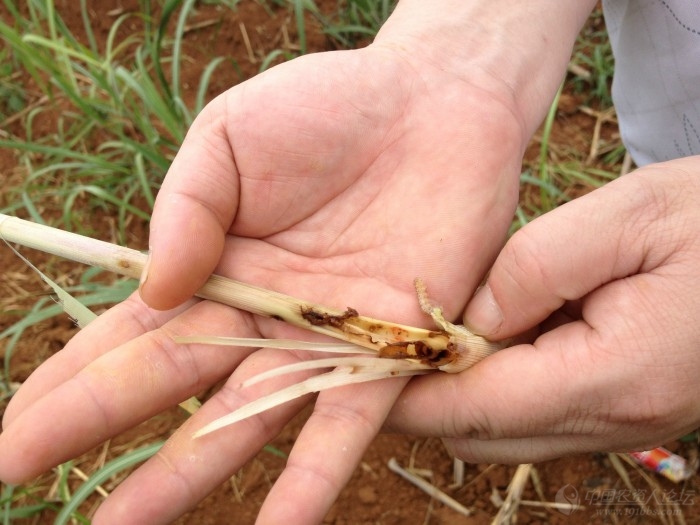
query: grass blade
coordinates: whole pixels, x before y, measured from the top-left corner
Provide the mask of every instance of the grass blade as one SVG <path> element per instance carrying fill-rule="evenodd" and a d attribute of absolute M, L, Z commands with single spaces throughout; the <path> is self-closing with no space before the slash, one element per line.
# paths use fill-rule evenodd
<path fill-rule="evenodd" d="M 66 525 L 74 517 L 73 514 L 78 508 L 95 490 L 98 485 L 100 485 L 121 472 L 148 459 L 158 452 L 162 446 L 164 442 L 157 442 L 122 455 L 106 464 L 91 476 L 76 490 L 72 497 L 61 510 L 55 520 L 54 525 Z"/>

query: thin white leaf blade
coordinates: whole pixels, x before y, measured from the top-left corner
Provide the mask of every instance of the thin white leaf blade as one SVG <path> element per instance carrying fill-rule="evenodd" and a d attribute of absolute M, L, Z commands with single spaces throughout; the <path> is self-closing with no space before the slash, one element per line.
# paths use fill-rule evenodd
<path fill-rule="evenodd" d="M 47 283 L 53 290 L 58 299 L 58 302 L 66 313 L 75 321 L 79 328 L 84 328 L 98 316 L 79 301 L 73 297 L 56 283 L 43 273 L 26 258 L 13 247 L 5 241 L 6 243 L 20 259 L 39 275 L 43 281 Z"/>
<path fill-rule="evenodd" d="M 292 350 L 303 350 L 333 353 L 346 353 L 376 355 L 376 351 L 350 343 L 333 343 L 301 341 L 285 339 L 245 338 L 204 335 L 190 335 L 188 336 L 174 336 L 173 339 L 177 344 L 208 344 L 212 345 L 269 348 Z"/>
<path fill-rule="evenodd" d="M 347 357 L 335 357 L 302 361 L 281 366 L 262 372 L 242 382 L 241 387 L 246 388 L 269 379 L 297 372 L 339 367 L 360 368 L 384 373 L 416 370 L 434 371 L 434 368 L 414 361 L 384 359 L 377 357 L 364 357 L 351 356 Z"/>
<path fill-rule="evenodd" d="M 194 433 L 193 437 L 198 438 L 256 415 L 308 394 L 342 386 L 372 381 L 394 377 L 401 377 L 425 374 L 426 370 L 388 371 L 377 372 L 370 370 L 358 370 L 353 367 L 342 367 L 327 373 L 314 376 L 302 382 L 295 384 L 246 404 L 233 412 L 211 422 Z"/>

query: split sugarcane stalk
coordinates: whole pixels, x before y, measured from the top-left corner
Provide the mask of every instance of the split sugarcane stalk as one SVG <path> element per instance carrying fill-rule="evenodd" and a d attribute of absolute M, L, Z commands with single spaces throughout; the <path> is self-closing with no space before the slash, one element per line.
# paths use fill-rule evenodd
<path fill-rule="evenodd" d="M 265 346 L 281 348 L 313 349 L 351 354 L 377 354 L 370 357 L 359 356 L 318 359 L 277 368 L 250 379 L 244 386 L 278 375 L 301 371 L 334 368 L 331 372 L 315 376 L 252 402 L 236 411 L 213 422 L 198 431 L 195 436 L 203 435 L 309 393 L 339 386 L 390 377 L 420 375 L 433 371 L 460 372 L 506 345 L 488 341 L 471 333 L 462 326 L 452 324 L 445 320 L 441 308 L 429 302 L 424 284 L 417 278 L 416 287 L 420 308 L 433 319 L 438 328 L 430 330 L 403 325 L 362 316 L 355 309 L 337 310 L 213 274 L 197 293 L 200 298 L 212 300 L 258 315 L 269 317 L 347 342 L 352 345 L 334 345 L 275 340 L 222 338 L 211 336 L 175 337 L 177 343 L 198 343 L 229 344 L 236 346 Z M 137 279 L 141 276 L 147 255 L 138 251 L 6 215 L 0 214 L 0 238 L 15 243 Z"/>

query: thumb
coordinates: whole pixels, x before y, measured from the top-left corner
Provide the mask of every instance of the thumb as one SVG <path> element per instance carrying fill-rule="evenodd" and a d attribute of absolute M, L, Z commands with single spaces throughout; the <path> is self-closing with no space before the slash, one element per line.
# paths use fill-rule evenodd
<path fill-rule="evenodd" d="M 473 332 L 495 340 L 511 337 L 535 326 L 569 301 L 580 299 L 603 284 L 640 272 L 648 258 L 651 247 L 646 245 L 647 227 L 660 212 L 661 207 L 652 185 L 638 172 L 615 181 L 538 218 L 513 235 L 495 261 L 485 285 L 477 292 L 465 309 L 464 322 Z"/>
<path fill-rule="evenodd" d="M 195 120 L 170 168 L 156 200 L 150 227 L 149 258 L 141 278 L 140 296 L 148 306 L 161 310 L 173 308 L 192 296 L 204 283 L 220 259 L 224 246 L 225 236 L 231 225 L 237 209 L 239 193 L 238 176 L 224 121 L 225 111 L 223 98 L 219 97 L 210 103 Z"/>

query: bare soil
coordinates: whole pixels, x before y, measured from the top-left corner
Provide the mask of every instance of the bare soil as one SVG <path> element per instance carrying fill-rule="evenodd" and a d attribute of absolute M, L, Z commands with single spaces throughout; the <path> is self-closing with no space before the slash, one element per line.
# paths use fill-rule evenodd
<path fill-rule="evenodd" d="M 499 510 L 494 502 L 503 497 L 516 467 L 492 465 L 466 465 L 465 485 L 452 488 L 452 463 L 439 440 L 382 434 L 375 439 L 352 478 L 323 522 L 337 525 L 354 524 L 488 524 Z M 263 57 L 274 48 L 294 49 L 297 38 L 292 12 L 284 8 L 264 9 L 258 2 L 242 0 L 235 11 L 201 5 L 185 41 L 191 67 L 183 69 L 183 90 L 194 93 L 202 67 L 212 56 L 226 55 L 234 58 L 238 66 L 218 75 L 211 87 L 211 96 L 256 73 Z M 643 514 L 635 503 L 615 501 L 607 505 L 598 498 L 607 491 L 625 489 L 607 454 L 588 454 L 534 465 L 539 483 L 528 482 L 522 499 L 554 502 L 560 489 L 572 487 L 584 508 L 571 513 L 534 506 L 522 506 L 517 514 L 519 523 L 644 523 L 662 521 L 663 516 Z M 270 444 L 273 450 L 263 450 L 237 474 L 176 523 L 199 524 L 252 523 L 267 493 L 285 466 L 285 459 L 273 451 L 289 453 L 305 419 L 302 413 Z M 75 330 L 69 319 L 59 317 L 28 329 L 13 353 L 10 365 L 11 381 L 21 384 L 40 363 L 63 347 Z M 0 307 L 0 331 L 15 322 L 45 289 L 9 249 L 0 249 Z M 166 438 L 186 417 L 178 407 L 149 421 L 76 460 L 75 466 L 90 475 L 102 462 L 151 441 Z M 584 97 L 569 90 L 564 92 L 552 135 L 551 143 L 589 153 L 597 116 L 580 111 Z M 472 517 L 464 517 L 434 500 L 388 470 L 387 463 L 393 456 L 400 464 L 430 471 L 430 481 L 472 510 Z M 699 489 L 696 476 L 681 486 L 652 474 L 659 487 L 651 488 L 638 470 L 628 467 L 632 485 L 645 496 L 686 493 L 693 497 Z M 28 250 L 24 253 L 51 276 L 60 276 L 64 285 L 76 282 L 83 268 Z M 21 184 L 23 172 L 14 151 L 0 149 L 0 182 L 5 189 Z M 92 1 L 90 14 L 98 39 L 104 39 L 115 17 L 114 7 Z M 78 2 L 56 1 L 62 19 L 80 35 L 81 21 Z M 334 48 L 315 22 L 309 18 L 309 48 L 316 51 Z M 92 222 L 96 237 L 114 239 L 114 219 L 97 215 Z M 134 221 L 130 227 L 130 245 L 141 249 L 146 245 L 147 226 Z M 36 481 L 36 497 L 49 498 L 55 474 L 49 473 Z M 697 458 L 697 444 L 674 442 L 667 447 L 687 457 Z M 698 505 L 681 505 L 686 523 L 700 523 Z M 614 141 L 617 131 L 614 122 L 603 125 L 603 137 Z M 24 136 L 20 119 L 9 124 L 7 131 L 18 136 Z M 96 495 L 81 510 L 88 515 L 100 502 Z M 30 523 L 51 523 L 54 513 L 46 512 Z M 137 0 L 121 0 L 120 10 L 137 9 Z M 317 3 L 330 12 L 337 5 L 333 0 Z M 536 160 L 538 146 L 535 141 L 527 157 Z M 0 193 L 0 207 L 7 205 L 7 192 Z M 670 510 L 670 506 L 649 506 L 657 512 Z M 120 480 L 116 478 L 103 486 L 108 491 Z M 573 194 L 584 193 L 587 187 L 571 188 Z M 77 486 L 81 481 L 75 477 L 71 483 Z M 0 357 L 4 357 L 4 346 L 0 348 Z M 26 92 L 32 95 L 30 83 Z"/>

